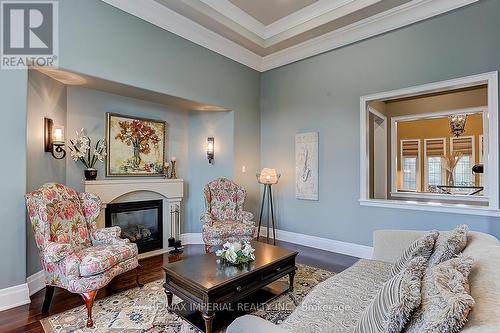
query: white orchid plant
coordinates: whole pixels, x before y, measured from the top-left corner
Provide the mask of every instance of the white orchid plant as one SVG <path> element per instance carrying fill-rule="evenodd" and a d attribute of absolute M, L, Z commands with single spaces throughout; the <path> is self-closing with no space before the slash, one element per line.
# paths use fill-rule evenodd
<path fill-rule="evenodd" d="M 83 127 L 80 132 L 76 131 L 76 138 L 70 140 L 70 145 L 68 145 L 71 152 L 71 158 L 76 162 L 80 161 L 87 169 L 93 169 L 97 161 L 103 162 L 106 155 L 106 147 L 105 143 L 103 139 L 99 139 L 95 145 L 96 146 L 92 145 L 92 141 L 88 135 L 87 136 L 86 131 Z"/>
<path fill-rule="evenodd" d="M 237 242 L 229 243 L 231 242 L 226 242 L 221 250 L 217 250 L 216 255 L 222 259 L 222 260 L 236 265 L 250 262 L 255 260 L 255 256 L 254 253 L 255 249 L 253 249 L 249 242 Z"/>

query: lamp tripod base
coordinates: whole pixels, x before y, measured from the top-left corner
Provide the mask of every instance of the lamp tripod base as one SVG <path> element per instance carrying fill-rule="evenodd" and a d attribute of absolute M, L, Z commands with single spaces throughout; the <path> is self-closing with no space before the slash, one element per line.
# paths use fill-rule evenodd
<path fill-rule="evenodd" d="M 276 234 L 275 225 L 274 212 L 272 194 L 271 184 L 264 184 L 264 189 L 261 206 L 259 221 L 257 237 L 258 241 L 260 237 L 260 229 L 261 229 L 264 207 L 266 200 L 266 195 L 267 193 L 268 209 L 269 209 L 268 214 L 268 218 L 266 223 L 267 233 L 266 238 L 266 242 L 269 243 L 270 230 L 269 221 L 269 210 L 272 224 L 273 238 L 273 245 L 276 245 Z"/>

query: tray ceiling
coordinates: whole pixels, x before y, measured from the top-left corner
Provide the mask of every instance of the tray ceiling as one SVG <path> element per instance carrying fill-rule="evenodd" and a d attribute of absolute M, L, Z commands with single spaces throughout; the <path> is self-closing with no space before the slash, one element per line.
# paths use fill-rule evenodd
<path fill-rule="evenodd" d="M 469 4 L 480 0 L 250 0 L 101 0 L 158 26 L 257 70 L 264 71 L 362 40 Z"/>

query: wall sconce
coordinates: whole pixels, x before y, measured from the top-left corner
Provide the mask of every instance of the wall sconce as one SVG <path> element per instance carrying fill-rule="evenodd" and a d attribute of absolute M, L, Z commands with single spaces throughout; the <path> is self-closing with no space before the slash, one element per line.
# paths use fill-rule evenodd
<path fill-rule="evenodd" d="M 44 118 L 44 136 L 45 152 L 50 152 L 55 159 L 62 159 L 66 156 L 66 152 L 63 148 L 65 144 L 64 135 L 64 126 L 58 126 L 53 124 L 53 120 L 49 118 Z"/>
<path fill-rule="evenodd" d="M 207 140 L 207 156 L 209 163 L 209 164 L 213 164 L 214 160 L 214 137 L 208 137 Z"/>

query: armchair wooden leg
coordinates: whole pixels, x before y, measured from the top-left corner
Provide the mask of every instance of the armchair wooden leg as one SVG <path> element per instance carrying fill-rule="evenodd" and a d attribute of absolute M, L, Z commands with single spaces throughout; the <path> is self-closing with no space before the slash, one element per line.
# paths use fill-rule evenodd
<path fill-rule="evenodd" d="M 54 286 L 46 285 L 45 290 L 45 296 L 44 301 L 42 307 L 42 314 L 44 315 L 48 313 L 50 308 L 51 303 L 53 296 L 55 288 Z"/>
<path fill-rule="evenodd" d="M 85 302 L 85 303 L 87 310 L 88 317 L 87 318 L 87 323 L 86 325 L 88 328 L 93 327 L 92 310 L 94 301 L 97 294 L 98 290 L 94 290 L 96 291 L 90 291 L 86 293 L 81 294 L 82 297 Z"/>
<path fill-rule="evenodd" d="M 141 267 L 142 266 L 138 265 L 135 270 L 136 272 L 136 283 L 139 288 L 143 287 L 145 285 L 141 283 L 139 278 L 141 269 Z"/>

